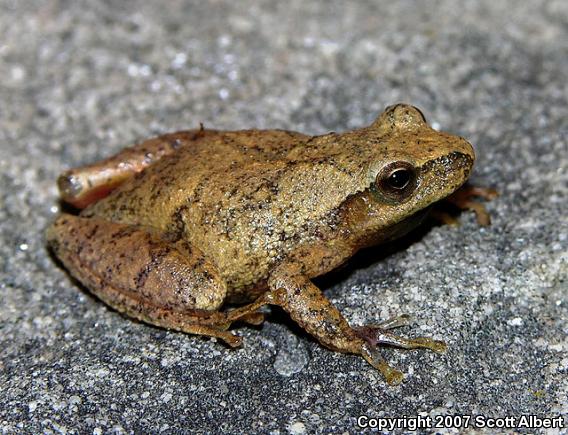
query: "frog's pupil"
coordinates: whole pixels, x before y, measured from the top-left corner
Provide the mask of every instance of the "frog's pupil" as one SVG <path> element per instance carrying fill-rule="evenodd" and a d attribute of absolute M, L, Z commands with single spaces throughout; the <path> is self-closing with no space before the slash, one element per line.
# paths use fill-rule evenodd
<path fill-rule="evenodd" d="M 402 189 L 407 186 L 410 180 L 410 172 L 405 169 L 398 169 L 389 175 L 388 181 L 391 186 L 396 189 Z"/>

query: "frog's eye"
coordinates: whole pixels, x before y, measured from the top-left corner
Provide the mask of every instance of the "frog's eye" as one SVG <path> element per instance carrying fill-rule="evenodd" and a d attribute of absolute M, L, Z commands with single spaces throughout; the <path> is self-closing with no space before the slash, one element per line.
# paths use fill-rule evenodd
<path fill-rule="evenodd" d="M 417 171 L 410 163 L 403 161 L 396 161 L 387 165 L 380 170 L 376 178 L 376 187 L 380 193 L 389 199 L 401 201 L 409 197 L 416 188 L 417 175 Z"/>

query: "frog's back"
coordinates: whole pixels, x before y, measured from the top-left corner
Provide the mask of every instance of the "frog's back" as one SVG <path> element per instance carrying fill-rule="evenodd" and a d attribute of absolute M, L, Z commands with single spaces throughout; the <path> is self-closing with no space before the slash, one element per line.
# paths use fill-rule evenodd
<path fill-rule="evenodd" d="M 319 137 L 318 141 L 299 133 L 252 130 L 236 132 L 225 132 L 180 148 L 179 152 L 164 158 L 127 182 L 106 198 L 84 210 L 83 215 L 101 217 L 114 222 L 148 226 L 184 239 L 201 250 L 214 262 L 226 281 L 230 291 L 242 292 L 266 278 L 266 273 L 278 258 L 302 244 L 309 244 L 321 237 L 321 228 L 333 228 L 334 212 L 349 193 L 358 190 L 360 179 L 356 172 L 363 170 L 355 161 L 349 160 L 349 169 L 324 147 L 334 144 L 335 137 Z"/>
<path fill-rule="evenodd" d="M 86 216 L 99 216 L 115 222 L 145 225 L 163 229 L 174 210 L 199 198 L 207 191 L 207 181 L 216 174 L 225 174 L 228 178 L 236 171 L 255 164 L 277 161 L 287 154 L 292 147 L 307 136 L 298 133 L 279 130 L 264 131 L 258 130 L 244 130 L 233 132 L 221 132 L 203 135 L 203 139 L 194 140 L 190 143 L 184 143 L 186 136 L 183 132 L 179 133 L 180 146 L 177 152 L 163 158 L 119 187 L 107 197 L 84 210 L 82 214 Z"/>

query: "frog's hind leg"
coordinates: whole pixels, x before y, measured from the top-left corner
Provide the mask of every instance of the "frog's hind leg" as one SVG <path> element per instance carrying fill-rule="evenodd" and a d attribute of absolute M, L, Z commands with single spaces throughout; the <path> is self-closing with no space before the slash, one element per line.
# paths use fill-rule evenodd
<path fill-rule="evenodd" d="M 113 308 L 130 316 L 151 324 L 188 333 L 218 337 L 231 346 L 241 345 L 241 338 L 227 331 L 232 322 L 238 320 L 256 324 L 262 321 L 262 315 L 251 310 L 228 314 L 217 311 L 221 306 L 227 293 L 226 285 L 214 266 L 204 256 L 200 250 L 183 241 L 174 242 L 161 238 L 159 234 L 139 227 L 114 223 L 98 218 L 83 218 L 63 213 L 47 231 L 47 241 L 55 254 L 72 274 L 92 292 Z"/>
<path fill-rule="evenodd" d="M 93 164 L 69 170 L 60 175 L 58 179 L 58 186 L 62 200 L 76 207 L 81 209 L 106 196 L 113 190 L 134 175 L 164 157 L 173 153 L 180 148 L 218 134 L 215 130 L 202 129 L 185 131 L 163 135 L 140 143 L 134 146 L 123 150 L 114 156 Z"/>

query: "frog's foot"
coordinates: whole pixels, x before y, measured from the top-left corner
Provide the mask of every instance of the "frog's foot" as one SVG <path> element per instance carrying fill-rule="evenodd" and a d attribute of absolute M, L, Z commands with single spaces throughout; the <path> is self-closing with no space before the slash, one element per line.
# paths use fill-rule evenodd
<path fill-rule="evenodd" d="M 403 373 L 397 369 L 389 365 L 381 355 L 377 348 L 368 344 L 364 344 L 361 348 L 361 354 L 365 360 L 382 374 L 388 384 L 394 386 L 399 385 L 403 381 L 404 377 Z"/>
<path fill-rule="evenodd" d="M 380 371 L 390 385 L 397 385 L 402 381 L 403 377 L 402 373 L 388 364 L 379 352 L 378 345 L 388 345 L 408 349 L 415 349 L 420 348 L 429 349 L 440 353 L 445 351 L 447 347 L 444 342 L 425 337 L 405 338 L 392 334 L 389 330 L 403 326 L 408 325 L 410 321 L 410 316 L 406 315 L 401 315 L 387 320 L 378 324 L 358 327 L 353 328 L 357 335 L 366 342 L 361 349 L 361 354 L 369 363 Z"/>
<path fill-rule="evenodd" d="M 487 200 L 491 200 L 497 197 L 498 193 L 495 189 L 471 186 L 466 184 L 444 200 L 444 201 L 453 205 L 461 210 L 471 210 L 475 212 L 477 221 L 479 225 L 486 226 L 490 225 L 491 219 L 489 214 L 484 205 L 472 199 L 473 198 L 481 198 Z M 434 215 L 442 222 L 455 225 L 457 222 L 453 217 L 446 213 L 435 210 Z"/>
<path fill-rule="evenodd" d="M 446 352 L 447 347 L 445 342 L 426 337 L 404 338 L 390 332 L 389 330 L 401 326 L 408 324 L 407 322 L 403 323 L 398 323 L 402 317 L 406 318 L 406 316 L 400 316 L 377 325 L 367 325 L 353 328 L 360 337 L 371 346 L 386 345 L 407 349 L 416 349 L 420 348 L 427 349 L 440 353 Z M 398 322 L 393 324 L 392 322 Z"/>

